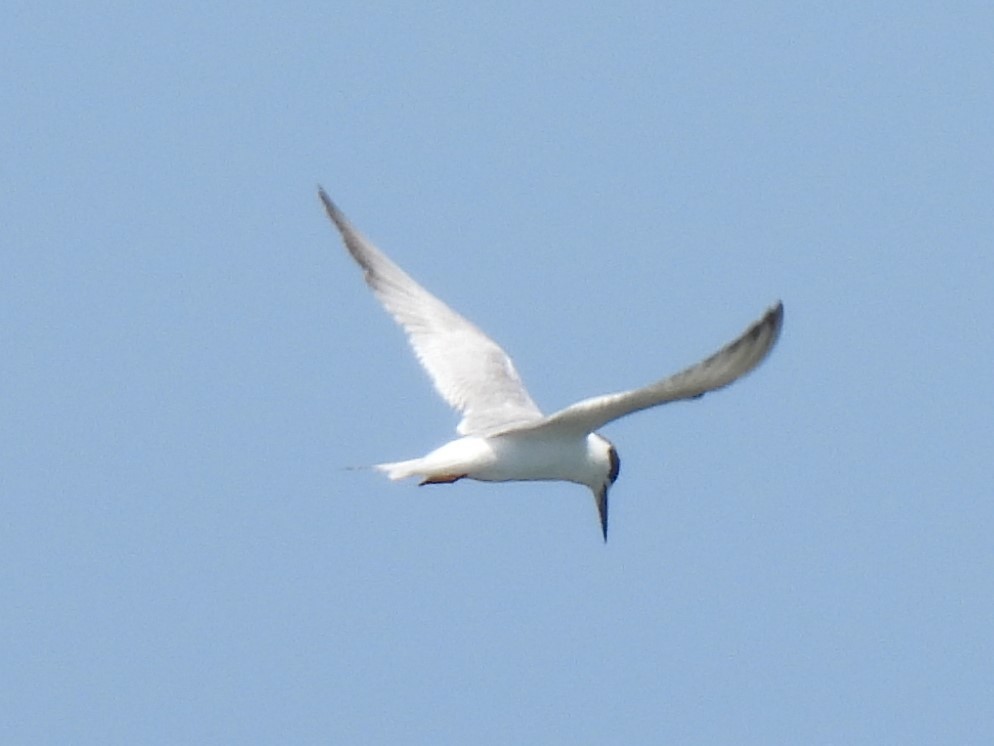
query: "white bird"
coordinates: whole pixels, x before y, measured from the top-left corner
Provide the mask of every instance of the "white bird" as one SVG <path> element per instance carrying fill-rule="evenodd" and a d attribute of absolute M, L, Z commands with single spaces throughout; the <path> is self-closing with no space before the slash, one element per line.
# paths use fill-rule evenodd
<path fill-rule="evenodd" d="M 610 422 L 637 411 L 678 400 L 692 399 L 727 385 L 754 369 L 766 357 L 778 339 L 783 319 L 783 306 L 779 301 L 738 338 L 698 364 L 642 388 L 585 399 L 550 415 L 543 415 L 526 390 L 506 352 L 477 327 L 426 290 L 356 230 L 320 187 L 319 196 L 351 255 L 363 269 L 366 282 L 389 313 L 404 328 L 414 352 L 443 399 L 463 416 L 456 430 L 460 436 L 420 458 L 375 465 L 392 480 L 419 476 L 421 485 L 451 483 L 464 478 L 492 482 L 531 480 L 567 481 L 587 486 L 593 493 L 598 508 L 603 537 L 607 541 L 608 515 L 608 491 L 619 475 L 620 461 L 614 445 L 594 431 Z"/>

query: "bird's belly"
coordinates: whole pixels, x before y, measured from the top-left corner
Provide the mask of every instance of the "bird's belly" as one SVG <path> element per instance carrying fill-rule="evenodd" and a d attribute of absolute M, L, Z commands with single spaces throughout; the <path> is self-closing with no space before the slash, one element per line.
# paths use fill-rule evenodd
<path fill-rule="evenodd" d="M 585 483 L 587 467 L 585 440 L 550 440 L 530 438 L 517 438 L 507 435 L 488 439 L 494 457 L 469 474 L 471 478 L 483 481 L 543 481 L 558 480 Z"/>

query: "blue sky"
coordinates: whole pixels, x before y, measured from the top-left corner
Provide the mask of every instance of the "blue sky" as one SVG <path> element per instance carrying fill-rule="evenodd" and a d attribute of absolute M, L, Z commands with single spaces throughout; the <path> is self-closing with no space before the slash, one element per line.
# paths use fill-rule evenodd
<path fill-rule="evenodd" d="M 0 739 L 7 743 L 620 743 L 783 744 L 990 743 L 994 736 L 994 502 L 992 492 L 994 328 L 994 12 L 987 3 L 620 3 L 607 5 L 383 4 L 19 4 L 3 23 L 0 322 Z M 556 483 L 418 488 L 345 467 L 417 456 L 449 439 L 457 419 L 433 393 L 397 330 L 368 293 L 316 200 L 318 182 L 382 249 L 507 348 L 539 405 L 551 411 L 586 396 L 648 383 L 717 349 L 780 297 L 787 308 L 781 344 L 762 368 L 727 391 L 617 421 L 605 430 L 623 457 L 605 546 L 586 490 Z"/>

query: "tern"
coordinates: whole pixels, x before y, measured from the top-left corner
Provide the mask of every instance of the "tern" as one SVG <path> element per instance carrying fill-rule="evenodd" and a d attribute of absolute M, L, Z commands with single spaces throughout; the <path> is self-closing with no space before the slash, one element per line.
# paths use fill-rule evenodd
<path fill-rule="evenodd" d="M 608 529 L 608 491 L 619 476 L 620 460 L 615 446 L 595 431 L 609 423 L 632 413 L 673 401 L 692 399 L 726 386 L 754 369 L 769 354 L 779 336 L 783 320 L 783 304 L 778 302 L 736 339 L 701 362 L 641 388 L 584 399 L 548 416 L 543 414 L 528 393 L 507 353 L 480 329 L 425 289 L 353 227 L 321 187 L 318 195 L 351 256 L 362 267 L 366 284 L 405 332 L 415 354 L 442 398 L 463 416 L 457 427 L 458 437 L 422 457 L 373 466 L 393 481 L 416 476 L 422 485 L 452 483 L 464 478 L 488 482 L 523 481 L 565 481 L 587 486 L 594 495 L 605 543 Z"/>

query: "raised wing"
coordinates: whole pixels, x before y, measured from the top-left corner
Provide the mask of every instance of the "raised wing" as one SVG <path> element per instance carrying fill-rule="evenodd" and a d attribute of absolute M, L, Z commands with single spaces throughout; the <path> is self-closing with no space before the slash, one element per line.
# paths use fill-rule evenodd
<path fill-rule="evenodd" d="M 705 393 L 724 387 L 751 371 L 767 356 L 779 337 L 783 319 L 783 304 L 779 302 L 739 337 L 705 360 L 676 374 L 639 389 L 594 397 L 576 403 L 541 420 L 512 430 L 545 431 L 577 435 L 593 432 L 609 422 L 635 412 L 673 401 L 700 397 Z"/>
<path fill-rule="evenodd" d="M 456 429 L 461 434 L 484 434 L 540 419 L 542 414 L 530 397 L 506 352 L 478 328 L 423 288 L 355 229 L 320 187 L 319 195 L 330 218 L 341 234 L 347 249 L 363 270 L 366 282 L 386 309 L 404 329 L 416 356 L 431 378 L 437 391 L 444 400 L 464 416 Z"/>

